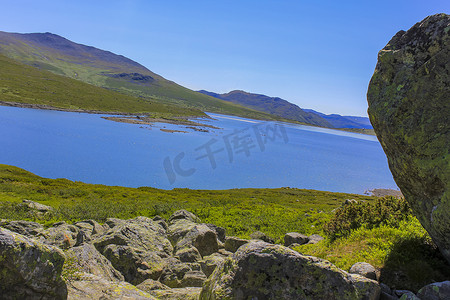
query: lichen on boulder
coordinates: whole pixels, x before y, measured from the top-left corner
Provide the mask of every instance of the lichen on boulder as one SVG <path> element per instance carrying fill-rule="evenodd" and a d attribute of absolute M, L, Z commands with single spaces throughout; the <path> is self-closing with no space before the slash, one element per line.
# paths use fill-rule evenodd
<path fill-rule="evenodd" d="M 61 276 L 65 258 L 64 253 L 59 248 L 44 244 L 40 242 L 10 231 L 6 229 L 0 228 L 0 299 L 67 299 L 67 289 L 66 284 Z"/>
<path fill-rule="evenodd" d="M 390 169 L 397 184 L 419 220 L 438 246 L 444 256 L 450 263 L 450 156 L 449 152 L 450 142 L 450 16 L 442 13 L 427 17 L 407 31 L 399 31 L 379 53 L 376 68 L 369 85 L 367 96 L 369 106 L 368 113 L 378 138 L 387 156 Z"/>
<path fill-rule="evenodd" d="M 144 217 L 138 217 L 133 219 L 117 222 L 112 228 L 93 240 L 93 244 L 101 254 L 102 254 L 111 262 L 115 269 L 121 272 L 127 281 L 133 284 L 138 284 L 148 278 L 157 279 L 160 275 L 164 267 L 168 262 L 164 259 L 171 256 L 173 252 L 173 248 L 167 237 L 165 229 L 151 219 Z"/>
<path fill-rule="evenodd" d="M 284 246 L 271 244 L 261 241 L 250 241 L 248 244 L 241 246 L 233 256 L 226 259 L 213 273 L 203 287 L 200 298 L 202 300 L 229 299 L 319 299 L 363 299 L 374 300 L 379 298 L 380 288 L 377 282 L 358 275 L 349 274 L 339 269 L 327 261 L 309 256 L 304 256 Z"/>

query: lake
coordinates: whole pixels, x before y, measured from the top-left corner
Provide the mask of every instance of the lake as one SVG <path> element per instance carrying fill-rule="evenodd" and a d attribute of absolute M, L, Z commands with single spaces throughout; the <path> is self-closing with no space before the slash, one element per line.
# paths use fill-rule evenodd
<path fill-rule="evenodd" d="M 398 189 L 388 168 L 387 160 L 377 138 L 373 136 L 278 122 L 265 122 L 217 114 L 209 114 L 214 119 L 202 121 L 221 129 L 211 129 L 207 132 L 198 132 L 181 125 L 157 123 L 151 126 L 120 123 L 102 119 L 101 115 L 8 107 L 0 106 L 0 163 L 18 166 L 41 176 L 51 178 L 65 178 L 81 182 L 133 187 L 148 186 L 165 189 L 180 188 L 203 189 L 264 188 L 290 187 L 362 194 L 367 189 L 380 188 Z M 183 130 L 189 133 L 167 133 L 159 129 Z"/>

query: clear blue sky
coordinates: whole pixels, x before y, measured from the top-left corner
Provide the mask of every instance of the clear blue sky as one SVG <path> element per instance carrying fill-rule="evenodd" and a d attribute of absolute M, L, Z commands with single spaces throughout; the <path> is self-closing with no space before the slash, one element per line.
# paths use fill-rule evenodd
<path fill-rule="evenodd" d="M 93 46 L 126 56 L 137 61 L 158 74 L 194 90 L 203 89 L 221 93 L 236 89 L 280 97 L 297 104 L 303 108 L 310 108 L 326 113 L 337 113 L 347 115 L 366 115 L 366 92 L 368 83 L 375 67 L 377 54 L 398 30 L 406 30 L 428 15 L 441 12 L 450 13 L 450 0 L 370 1 L 307 1 L 295 0 L 245 1 L 196 0 L 88 1 L 43 1 L 1 0 L 0 30 L 10 32 L 53 32 L 76 42 Z"/>

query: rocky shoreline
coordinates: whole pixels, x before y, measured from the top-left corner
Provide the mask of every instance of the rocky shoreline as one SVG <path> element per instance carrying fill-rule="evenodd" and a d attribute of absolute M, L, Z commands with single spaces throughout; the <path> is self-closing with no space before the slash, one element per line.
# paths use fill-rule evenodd
<path fill-rule="evenodd" d="M 357 263 L 348 272 L 341 270 L 326 260 L 304 255 L 291 249 L 299 244 L 320 242 L 321 236 L 305 236 L 299 233 L 286 233 L 284 246 L 275 244 L 261 232 L 255 232 L 250 240 L 227 236 L 224 229 L 215 225 L 202 223 L 195 215 L 185 210 L 176 211 L 167 221 L 158 216 L 152 218 L 142 217 L 126 220 L 109 218 L 103 225 L 91 219 L 70 224 L 61 221 L 47 228 L 35 222 L 2 220 L 0 224 L 0 293 L 3 299 L 198 299 L 206 300 L 225 299 L 400 299 L 446 299 L 428 297 L 450 292 L 450 282 L 436 283 L 425 287 L 416 295 L 408 291 L 393 291 L 385 284 L 378 282 L 376 270 L 367 263 Z M 24 207 L 44 215 L 53 208 L 26 200 Z"/>

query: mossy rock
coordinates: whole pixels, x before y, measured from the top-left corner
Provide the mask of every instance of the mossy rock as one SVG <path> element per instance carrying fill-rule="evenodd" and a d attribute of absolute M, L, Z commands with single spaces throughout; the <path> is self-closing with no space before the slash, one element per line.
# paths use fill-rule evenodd
<path fill-rule="evenodd" d="M 399 31 L 379 53 L 377 66 L 370 82 L 367 96 L 369 105 L 368 111 L 372 125 L 387 156 L 390 169 L 397 184 L 419 220 L 438 246 L 444 256 L 450 262 L 450 145 L 450 46 L 450 16 L 446 14 L 437 14 L 426 18 L 407 31 Z"/>
<path fill-rule="evenodd" d="M 67 289 L 66 284 L 61 276 L 65 258 L 64 253 L 59 248 L 44 244 L 40 242 L 10 231 L 6 229 L 0 228 L 0 299 L 66 299 L 67 295 Z"/>
<path fill-rule="evenodd" d="M 309 256 L 304 256 L 284 246 L 270 244 L 260 241 L 252 241 L 240 248 L 233 256 L 226 259 L 213 273 L 203 287 L 200 299 L 204 300 L 227 299 L 329 299 L 363 299 L 374 300 L 379 298 L 380 288 L 377 282 L 358 275 L 349 274 L 339 269 L 327 261 Z"/>

